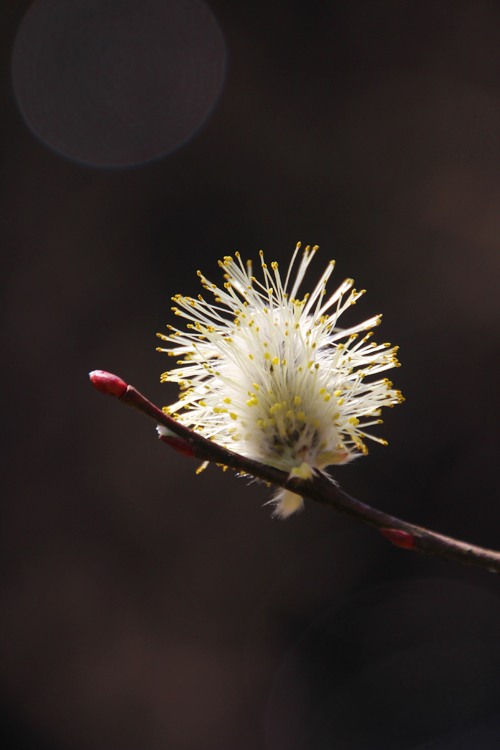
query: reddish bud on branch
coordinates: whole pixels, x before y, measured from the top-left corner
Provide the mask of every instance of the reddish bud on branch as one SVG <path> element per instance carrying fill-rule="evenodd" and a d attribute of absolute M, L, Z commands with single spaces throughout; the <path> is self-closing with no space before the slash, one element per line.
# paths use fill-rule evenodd
<path fill-rule="evenodd" d="M 379 529 L 380 533 L 393 544 L 404 549 L 416 549 L 416 541 L 415 536 L 408 532 L 402 530 L 387 528 Z"/>
<path fill-rule="evenodd" d="M 377 529 L 390 542 L 403 549 L 412 549 L 421 553 L 434 555 L 487 569 L 500 575 L 500 553 L 463 542 L 405 522 L 360 502 L 345 493 L 326 476 L 321 474 L 314 475 L 309 479 L 291 477 L 285 472 L 228 450 L 178 422 L 150 402 L 132 386 L 128 386 L 122 379 L 110 373 L 98 370 L 90 373 L 91 382 L 100 391 L 118 398 L 120 402 L 136 409 L 155 422 L 159 430 L 162 441 L 187 456 L 192 456 L 205 462 L 211 461 L 223 466 L 229 466 L 243 475 L 249 475 L 279 486 L 328 506 Z M 396 529 L 393 524 L 401 527 Z"/>
<path fill-rule="evenodd" d="M 115 375 L 102 370 L 95 370 L 88 374 L 92 383 L 100 392 L 119 398 L 124 394 L 128 386 L 122 379 Z"/>
<path fill-rule="evenodd" d="M 186 456 L 190 457 L 194 457 L 194 452 L 192 446 L 186 441 L 178 437 L 174 436 L 163 435 L 159 435 L 160 440 L 165 443 L 180 453 Z"/>

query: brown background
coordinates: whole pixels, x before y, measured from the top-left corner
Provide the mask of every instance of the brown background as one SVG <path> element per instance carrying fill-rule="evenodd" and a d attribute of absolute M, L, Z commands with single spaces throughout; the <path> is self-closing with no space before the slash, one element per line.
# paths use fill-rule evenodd
<path fill-rule="evenodd" d="M 217 258 L 237 251 L 255 259 L 260 249 L 284 265 L 298 240 L 322 247 L 309 281 L 336 257 L 335 282 L 351 275 L 368 293 L 353 311 L 353 321 L 384 312 L 377 338 L 399 344 L 402 366 L 392 378 L 408 400 L 384 416 L 388 449 L 374 444 L 369 456 L 334 473 L 344 488 L 359 498 L 408 520 L 500 550 L 500 505 L 498 492 L 500 327 L 500 3 L 486 0 L 350 0 L 212 0 L 228 49 L 227 79 L 218 105 L 203 129 L 177 152 L 151 164 L 124 170 L 97 169 L 71 162 L 44 146 L 24 125 L 10 85 L 10 56 L 16 31 L 30 2 L 6 0 L 1 4 L 0 230 L 2 251 L 3 457 L 0 676 L 5 747 L 146 750 L 492 750 L 500 747 L 500 582 L 493 575 L 396 549 L 372 531 L 309 502 L 304 513 L 283 523 L 269 519 L 268 490 L 212 468 L 195 477 L 196 464 L 157 442 L 153 424 L 93 390 L 86 374 L 95 367 L 114 371 L 161 405 L 176 397 L 158 378 L 171 362 L 156 352 L 156 333 L 172 320 L 170 296 L 198 293 L 197 267 L 218 280 Z"/>

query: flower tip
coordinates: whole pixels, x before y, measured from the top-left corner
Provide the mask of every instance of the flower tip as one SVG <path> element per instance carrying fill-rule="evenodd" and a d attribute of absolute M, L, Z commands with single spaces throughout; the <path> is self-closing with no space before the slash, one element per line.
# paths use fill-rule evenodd
<path fill-rule="evenodd" d="M 90 380 L 96 389 L 103 393 L 120 398 L 125 392 L 128 386 L 121 378 L 111 373 L 101 370 L 96 370 L 89 373 Z"/>
<path fill-rule="evenodd" d="M 406 549 L 416 549 L 416 539 L 414 535 L 408 532 L 402 530 L 390 528 L 383 528 L 378 531 L 394 545 Z"/>
<path fill-rule="evenodd" d="M 288 490 L 280 490 L 270 503 L 275 503 L 275 507 L 272 516 L 284 520 L 294 513 L 303 510 L 304 506 L 303 498 L 300 496 Z"/>

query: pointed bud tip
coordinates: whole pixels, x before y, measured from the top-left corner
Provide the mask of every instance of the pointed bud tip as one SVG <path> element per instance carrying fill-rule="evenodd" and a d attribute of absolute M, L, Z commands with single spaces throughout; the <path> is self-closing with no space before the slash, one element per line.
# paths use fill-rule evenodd
<path fill-rule="evenodd" d="M 119 398 L 124 394 L 128 386 L 121 378 L 111 373 L 101 370 L 96 370 L 89 373 L 89 376 L 92 383 L 100 392 Z"/>
<path fill-rule="evenodd" d="M 166 435 L 160 434 L 159 437 L 163 442 L 167 444 L 175 450 L 184 455 L 188 457 L 194 457 L 194 452 L 192 446 L 186 441 L 174 435 Z"/>
<path fill-rule="evenodd" d="M 401 530 L 390 528 L 383 528 L 378 531 L 394 545 L 406 549 L 416 549 L 416 540 L 415 536 L 408 532 Z"/>

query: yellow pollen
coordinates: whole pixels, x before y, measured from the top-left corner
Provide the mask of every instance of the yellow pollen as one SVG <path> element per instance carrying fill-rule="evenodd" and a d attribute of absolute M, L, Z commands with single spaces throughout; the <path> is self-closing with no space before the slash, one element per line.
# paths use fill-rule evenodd
<path fill-rule="evenodd" d="M 324 401 L 327 402 L 330 400 L 331 396 L 329 394 L 325 394 L 323 398 Z"/>
<path fill-rule="evenodd" d="M 231 403 L 231 399 L 228 397 L 224 399 L 224 403 L 229 404 Z"/>
<path fill-rule="evenodd" d="M 274 365 L 278 365 L 279 363 L 279 359 L 278 357 L 274 357 L 272 360 L 272 364 Z"/>
<path fill-rule="evenodd" d="M 302 400 L 301 400 L 300 396 L 295 396 L 294 399 L 294 404 L 296 405 L 300 405 Z"/>
<path fill-rule="evenodd" d="M 229 415 L 231 419 L 236 420 L 237 420 L 237 415 L 234 413 L 230 413 Z"/>

